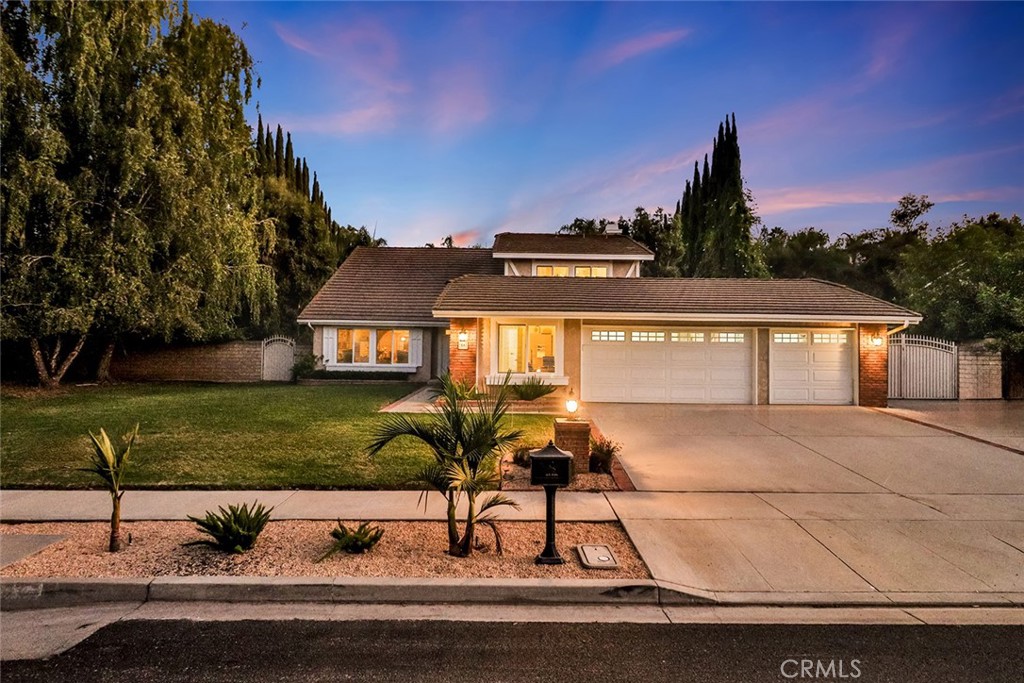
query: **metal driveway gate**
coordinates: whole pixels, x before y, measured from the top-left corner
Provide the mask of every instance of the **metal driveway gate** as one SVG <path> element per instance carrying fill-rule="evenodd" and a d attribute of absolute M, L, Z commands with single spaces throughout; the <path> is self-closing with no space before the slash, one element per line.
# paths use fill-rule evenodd
<path fill-rule="evenodd" d="M 900 399 L 958 399 L 958 356 L 956 343 L 936 338 L 901 334 L 890 337 L 888 357 L 888 398 Z"/>
<path fill-rule="evenodd" d="M 291 381 L 294 362 L 294 352 L 295 344 L 294 340 L 286 337 L 277 336 L 268 338 L 263 341 L 262 376 L 263 381 Z"/>

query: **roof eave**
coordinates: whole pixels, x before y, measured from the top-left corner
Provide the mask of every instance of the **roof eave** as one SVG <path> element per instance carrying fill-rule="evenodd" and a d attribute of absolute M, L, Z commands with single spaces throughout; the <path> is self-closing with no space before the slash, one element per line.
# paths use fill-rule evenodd
<path fill-rule="evenodd" d="M 298 318 L 297 323 L 302 324 L 325 326 L 379 326 L 402 327 L 445 327 L 448 323 L 439 316 L 435 315 L 433 319 L 427 320 L 392 319 L 380 320 L 357 319 L 351 318 Z"/>
<path fill-rule="evenodd" d="M 719 313 L 674 313 L 637 311 L 627 312 L 593 311 L 485 310 L 465 310 L 435 309 L 433 313 L 436 318 L 527 317 L 537 317 L 577 319 L 593 318 L 628 321 L 635 320 L 677 322 L 737 322 L 822 323 L 855 323 L 918 324 L 923 318 L 919 315 L 840 315 L 770 314 L 748 313 L 727 314 Z"/>
<path fill-rule="evenodd" d="M 544 253 L 540 252 L 492 252 L 493 257 L 497 259 L 556 259 L 579 260 L 612 261 L 654 261 L 654 254 L 637 254 L 633 255 L 621 254 L 584 254 L 561 252 Z"/>

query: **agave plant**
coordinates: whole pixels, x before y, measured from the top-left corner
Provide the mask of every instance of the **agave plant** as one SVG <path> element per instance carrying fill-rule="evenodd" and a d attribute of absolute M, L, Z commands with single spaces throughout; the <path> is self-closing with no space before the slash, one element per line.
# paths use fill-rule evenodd
<path fill-rule="evenodd" d="M 507 429 L 505 417 L 509 401 L 509 378 L 488 395 L 471 400 L 464 397 L 464 387 L 447 374 L 440 379 L 439 401 L 427 418 L 421 418 L 403 414 L 388 414 L 375 433 L 375 437 L 369 448 L 369 455 L 373 457 L 394 440 L 404 437 L 412 437 L 425 443 L 432 451 L 435 460 L 420 472 L 418 481 L 446 497 L 449 554 L 465 558 L 473 553 L 477 525 L 486 525 L 494 531 L 497 552 L 501 552 L 501 539 L 494 522 L 493 511 L 500 506 L 519 507 L 515 501 L 500 493 L 491 493 L 485 497 L 480 496 L 497 482 L 497 464 L 502 453 L 511 447 L 522 435 L 522 431 Z M 463 494 L 467 499 L 468 507 L 463 529 L 460 533 L 457 515 L 457 506 Z"/>
<path fill-rule="evenodd" d="M 96 474 L 103 480 L 112 501 L 112 512 L 110 522 L 109 552 L 117 552 L 120 548 L 121 500 L 124 494 L 123 481 L 127 470 L 131 452 L 138 436 L 139 424 L 133 430 L 123 437 L 120 447 L 114 446 L 104 429 L 100 428 L 98 436 L 89 431 L 94 450 L 90 458 L 89 466 L 79 470 Z"/>
<path fill-rule="evenodd" d="M 268 509 L 255 501 L 250 509 L 249 504 L 229 505 L 227 510 L 219 506 L 217 514 L 208 510 L 204 518 L 188 516 L 189 520 L 196 523 L 199 531 L 210 536 L 213 540 L 204 539 L 187 543 L 184 545 L 208 545 L 230 553 L 242 553 L 252 548 L 268 521 L 273 508 Z"/>
<path fill-rule="evenodd" d="M 316 561 L 320 562 L 340 552 L 344 552 L 352 554 L 361 554 L 370 551 L 380 540 L 384 533 L 384 529 L 378 526 L 371 526 L 370 522 L 364 522 L 355 529 L 349 529 L 339 519 L 337 525 L 329 534 L 334 540 L 329 550 Z"/>

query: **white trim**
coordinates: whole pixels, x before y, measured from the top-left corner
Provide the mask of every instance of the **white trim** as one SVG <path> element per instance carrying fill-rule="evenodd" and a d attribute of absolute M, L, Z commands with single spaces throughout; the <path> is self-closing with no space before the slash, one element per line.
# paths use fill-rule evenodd
<path fill-rule="evenodd" d="M 396 363 L 382 364 L 375 363 L 377 344 L 377 335 L 378 329 L 393 331 L 400 328 L 380 326 L 372 327 L 331 326 L 326 328 L 322 337 L 324 365 L 326 370 L 349 370 L 414 372 L 423 365 L 422 352 L 422 331 L 411 328 L 404 328 L 409 330 L 409 361 L 401 364 Z M 337 358 L 337 333 L 339 329 L 353 330 L 366 328 L 369 332 L 370 358 L 369 362 L 338 363 Z M 419 331 L 418 336 L 414 333 Z"/>
<path fill-rule="evenodd" d="M 302 324 L 341 327 L 384 327 L 407 328 L 425 327 L 434 328 L 440 327 L 444 328 L 449 327 L 449 322 L 445 321 L 440 321 L 441 316 L 434 316 L 438 320 L 425 322 L 421 321 L 413 322 L 409 321 L 381 320 L 315 320 L 299 319 L 298 322 Z"/>
<path fill-rule="evenodd" d="M 565 260 L 597 260 L 616 261 L 639 260 L 654 260 L 654 254 L 640 255 L 610 254 L 588 254 L 566 253 L 500 253 L 496 252 L 492 254 L 494 258 L 513 259 Z"/>
<path fill-rule="evenodd" d="M 634 278 L 639 277 L 639 261 L 635 261 L 631 265 L 625 276 L 625 277 L 630 278 Z"/>
<path fill-rule="evenodd" d="M 508 276 L 511 274 L 513 276 L 521 276 L 515 264 L 512 260 L 505 260 L 505 275 Z"/>
<path fill-rule="evenodd" d="M 543 276 L 546 277 L 564 277 L 568 278 L 583 277 L 575 275 L 575 268 L 580 267 L 586 267 L 605 266 L 607 274 L 604 278 L 609 278 L 614 277 L 613 272 L 613 265 L 612 261 L 606 260 L 581 264 L 570 260 L 558 259 L 549 259 L 547 260 L 535 260 L 531 262 L 531 276 L 536 277 L 542 277 L 537 275 L 537 271 L 539 267 L 549 266 L 553 268 L 558 267 L 564 267 L 568 269 L 569 274 L 565 276 Z"/>
<path fill-rule="evenodd" d="M 632 312 L 627 313 L 600 311 L 461 311 L 434 310 L 434 316 L 440 318 L 480 318 L 498 316 L 509 318 L 531 318 L 536 319 L 551 318 L 638 321 L 722 322 L 754 324 L 762 322 L 775 322 L 796 324 L 811 323 L 833 323 L 843 325 L 858 323 L 900 323 L 909 321 L 915 323 L 922 321 L 922 316 L 902 317 L 878 316 L 853 316 L 777 314 L 765 315 L 741 314 L 692 313 L 684 314 Z"/>
<path fill-rule="evenodd" d="M 360 363 L 356 364 L 341 364 L 335 363 L 329 364 L 325 363 L 325 369 L 329 371 L 339 371 L 390 372 L 410 374 L 416 372 L 420 366 L 404 364 L 400 365 L 377 365 Z"/>

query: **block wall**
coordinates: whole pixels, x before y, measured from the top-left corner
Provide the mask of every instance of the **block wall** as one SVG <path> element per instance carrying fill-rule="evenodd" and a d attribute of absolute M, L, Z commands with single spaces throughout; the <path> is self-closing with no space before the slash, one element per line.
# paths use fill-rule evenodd
<path fill-rule="evenodd" d="M 990 399 L 1001 399 L 1003 394 L 1002 356 L 1000 352 L 987 348 L 983 342 L 961 344 L 958 349 L 958 379 L 960 400 Z"/>
<path fill-rule="evenodd" d="M 261 341 L 237 341 L 228 343 L 186 347 L 177 347 L 148 351 L 130 351 L 125 354 L 115 354 L 111 364 L 111 376 L 122 381 L 197 381 L 220 382 L 259 382 L 262 378 L 263 345 Z"/>

